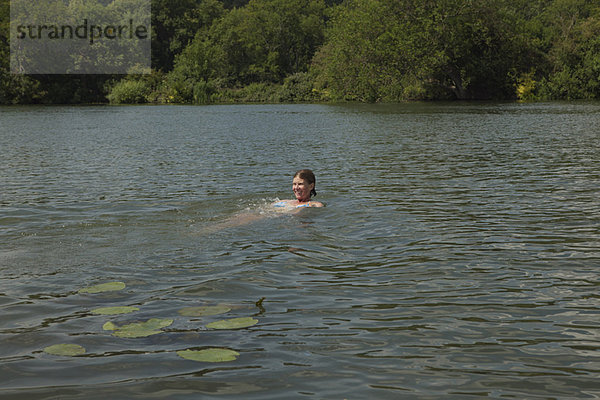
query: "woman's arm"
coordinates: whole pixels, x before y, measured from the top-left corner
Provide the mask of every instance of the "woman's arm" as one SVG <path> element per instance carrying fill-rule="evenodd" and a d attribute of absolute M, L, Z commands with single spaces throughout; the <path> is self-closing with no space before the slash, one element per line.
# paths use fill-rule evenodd
<path fill-rule="evenodd" d="M 209 226 L 202 228 L 198 233 L 205 234 L 209 234 L 224 230 L 229 228 L 248 224 L 252 222 L 260 220 L 266 218 L 267 215 L 256 213 L 247 213 L 243 213 L 237 214 L 229 218 L 222 222 Z"/>

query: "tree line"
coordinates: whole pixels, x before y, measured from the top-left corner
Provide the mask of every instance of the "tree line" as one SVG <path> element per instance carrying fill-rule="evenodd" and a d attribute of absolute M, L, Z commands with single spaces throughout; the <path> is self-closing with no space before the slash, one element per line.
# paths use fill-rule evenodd
<path fill-rule="evenodd" d="M 10 73 L 9 46 L 9 0 L 0 0 L 0 104 L 36 103 L 181 103 L 198 104 L 244 102 L 320 102 L 333 101 L 394 102 L 410 100 L 549 100 L 600 99 L 600 4 L 595 0 L 239 0 L 152 0 L 152 49 L 150 74 L 106 75 L 15 75 Z"/>

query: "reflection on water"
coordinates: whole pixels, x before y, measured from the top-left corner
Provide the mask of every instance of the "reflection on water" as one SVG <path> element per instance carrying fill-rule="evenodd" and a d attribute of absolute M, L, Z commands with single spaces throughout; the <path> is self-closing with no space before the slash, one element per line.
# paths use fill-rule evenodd
<path fill-rule="evenodd" d="M 0 398 L 234 398 L 502 398 L 600 398 L 600 344 L 600 172 L 599 103 L 556 103 L 550 104 L 283 105 L 188 107 L 57 107 L 1 108 L 0 199 Z M 283 215 L 269 211 L 271 201 L 291 197 L 291 174 L 302 166 L 316 170 L 318 197 L 328 207 Z M 152 318 L 174 319 L 162 333 L 142 338 L 117 338 L 101 328 L 108 319 L 122 325 Z M 194 362 L 177 357 L 177 350 L 222 347 L 240 353 L 236 361 L 221 363 Z M 235 330 L 210 330 L 206 325 L 219 319 L 257 318 L 257 325 Z M 76 343 L 86 349 L 84 356 L 49 356 L 41 350 L 57 343 Z M 183 308 L 224 304 L 231 310 L 221 315 L 190 317 L 178 313 Z M 77 293 L 80 288 L 111 281 L 126 282 L 124 290 L 94 294 Z M 91 309 L 114 306 L 138 306 L 138 313 L 113 316 L 95 315 Z"/>

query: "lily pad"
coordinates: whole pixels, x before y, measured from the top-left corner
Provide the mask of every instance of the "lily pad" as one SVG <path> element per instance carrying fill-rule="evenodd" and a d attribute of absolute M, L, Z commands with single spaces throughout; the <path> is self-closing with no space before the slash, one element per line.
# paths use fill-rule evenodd
<path fill-rule="evenodd" d="M 117 281 L 113 282 L 109 282 L 80 289 L 78 293 L 88 293 L 92 294 L 105 292 L 112 291 L 116 291 L 124 289 L 127 286 L 122 282 Z"/>
<path fill-rule="evenodd" d="M 85 348 L 79 345 L 73 344 L 57 344 L 46 347 L 43 351 L 49 354 L 61 356 L 72 356 L 84 354 L 86 352 Z"/>
<path fill-rule="evenodd" d="M 226 320 L 222 320 L 210 323 L 206 325 L 207 328 L 216 329 L 237 329 L 249 327 L 255 325 L 259 321 L 250 317 L 243 317 L 241 318 L 235 318 Z"/>
<path fill-rule="evenodd" d="M 219 348 L 208 348 L 210 349 L 198 350 L 189 350 L 177 351 L 177 354 L 181 357 L 185 359 L 196 361 L 205 362 L 223 362 L 232 361 L 236 360 L 239 355 L 239 353 L 235 351 L 227 349 Z"/>
<path fill-rule="evenodd" d="M 118 326 L 113 323 L 114 322 L 109 321 L 104 324 L 103 325 L 103 330 L 114 330 L 118 329 Z"/>
<path fill-rule="evenodd" d="M 139 308 L 131 306 L 118 306 L 114 307 L 109 307 L 97 308 L 90 311 L 95 314 L 106 315 L 114 315 L 130 313 L 135 311 L 139 311 Z"/>
<path fill-rule="evenodd" d="M 127 338 L 133 338 L 146 337 L 164 332 L 161 329 L 174 323 L 172 319 L 163 319 L 153 318 L 143 322 L 133 323 L 119 327 L 118 326 L 112 336 Z"/>
<path fill-rule="evenodd" d="M 183 316 L 208 316 L 222 314 L 231 311 L 231 308 L 224 305 L 217 305 L 213 306 L 209 306 L 189 307 L 183 308 L 178 311 L 179 314 Z"/>

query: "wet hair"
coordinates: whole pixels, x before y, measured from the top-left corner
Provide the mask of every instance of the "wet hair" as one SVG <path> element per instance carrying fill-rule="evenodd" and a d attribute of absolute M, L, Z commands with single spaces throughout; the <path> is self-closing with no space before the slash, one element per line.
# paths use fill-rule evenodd
<path fill-rule="evenodd" d="M 309 169 L 301 169 L 294 174 L 294 178 L 298 177 L 301 179 L 305 180 L 310 184 L 315 184 L 315 185 L 311 191 L 311 196 L 316 196 L 317 194 L 316 189 L 315 191 L 316 185 L 316 179 L 314 173 Z"/>

